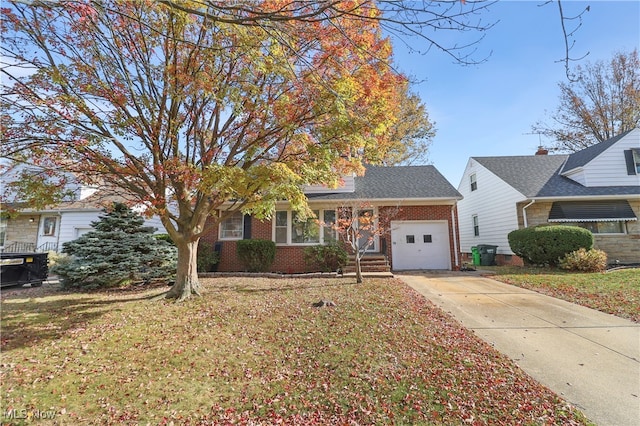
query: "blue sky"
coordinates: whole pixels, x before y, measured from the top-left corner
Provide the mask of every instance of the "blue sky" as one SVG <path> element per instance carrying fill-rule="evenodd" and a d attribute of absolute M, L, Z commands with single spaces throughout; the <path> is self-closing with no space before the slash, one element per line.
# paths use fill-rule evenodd
<path fill-rule="evenodd" d="M 453 63 L 450 57 L 433 49 L 425 55 L 408 53 L 399 43 L 395 44 L 395 59 L 401 71 L 421 82 L 412 88 L 423 99 L 432 120 L 436 122 L 437 133 L 430 150 L 429 160 L 454 186 L 458 186 L 469 156 L 533 155 L 539 145 L 550 142 L 531 133 L 531 125 L 554 111 L 558 104 L 558 82 L 566 80 L 564 63 L 558 62 L 564 58 L 564 41 L 556 2 L 541 7 L 544 1 L 507 1 L 501 0 L 483 15 L 483 21 L 498 21 L 478 46 L 477 59 L 491 54 L 486 63 L 472 66 L 463 66 Z M 575 64 L 607 60 L 617 51 L 629 51 L 640 46 L 640 2 L 636 0 L 616 1 L 580 1 L 564 0 L 562 4 L 566 16 L 573 16 L 589 5 L 591 10 L 584 15 L 582 27 L 576 32 L 572 57 L 580 57 L 588 52 L 588 56 Z M 410 39 L 409 44 L 421 48 L 419 39 Z"/>

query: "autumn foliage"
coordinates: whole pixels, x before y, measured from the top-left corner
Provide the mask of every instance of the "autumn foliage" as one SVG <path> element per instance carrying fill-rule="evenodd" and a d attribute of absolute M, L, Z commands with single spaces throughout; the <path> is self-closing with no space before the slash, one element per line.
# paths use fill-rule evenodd
<path fill-rule="evenodd" d="M 210 215 L 212 227 L 237 209 L 261 217 L 271 216 L 276 200 L 287 199 L 296 210 L 306 208 L 301 184 L 339 185 L 341 174 L 362 171 L 362 161 L 379 162 L 394 143 L 384 135 L 397 119 L 399 103 L 406 90 L 406 79 L 392 69 L 391 44 L 382 37 L 378 21 L 369 18 L 378 13 L 374 5 L 344 2 L 345 7 L 359 13 L 339 15 L 330 20 L 278 20 L 265 25 L 241 25 L 225 19 L 223 7 L 214 19 L 151 1 L 38 2 L 31 5 L 17 3 L 2 9 L 3 64 L 2 131 L 2 155 L 15 162 L 32 162 L 47 170 L 68 171 L 88 183 L 113 185 L 160 216 L 179 253 L 177 281 L 169 296 L 181 299 L 199 293 L 196 265 L 196 247 Z M 259 4 L 261 11 L 286 11 L 285 2 L 266 1 Z M 233 14 L 252 14 L 239 8 Z"/>

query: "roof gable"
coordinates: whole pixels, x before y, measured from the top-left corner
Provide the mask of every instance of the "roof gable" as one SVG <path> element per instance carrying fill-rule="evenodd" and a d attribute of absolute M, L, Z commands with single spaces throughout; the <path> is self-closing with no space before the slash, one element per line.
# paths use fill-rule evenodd
<path fill-rule="evenodd" d="M 562 170 L 563 174 L 579 167 L 583 167 L 600 155 L 627 135 L 634 130 L 630 130 L 617 136 L 596 144 L 590 146 L 580 151 L 570 154 L 568 159 Z"/>

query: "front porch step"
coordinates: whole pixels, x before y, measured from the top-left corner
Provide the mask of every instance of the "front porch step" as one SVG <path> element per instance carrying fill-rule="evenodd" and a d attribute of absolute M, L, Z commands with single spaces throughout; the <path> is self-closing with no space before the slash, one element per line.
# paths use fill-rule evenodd
<path fill-rule="evenodd" d="M 386 256 L 382 254 L 367 254 L 361 259 L 360 264 L 362 273 L 369 272 L 382 273 L 386 273 L 390 272 L 390 266 Z M 355 273 L 356 269 L 355 256 L 349 256 L 348 262 L 343 271 L 346 274 Z"/>

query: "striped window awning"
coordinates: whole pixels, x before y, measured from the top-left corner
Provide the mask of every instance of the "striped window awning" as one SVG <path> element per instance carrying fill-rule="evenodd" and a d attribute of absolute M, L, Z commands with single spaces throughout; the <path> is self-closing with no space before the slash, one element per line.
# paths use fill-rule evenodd
<path fill-rule="evenodd" d="M 548 222 L 592 222 L 615 221 L 636 221 L 637 217 L 627 200 L 613 200 L 611 201 L 569 201 L 553 202 L 550 212 Z"/>

